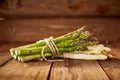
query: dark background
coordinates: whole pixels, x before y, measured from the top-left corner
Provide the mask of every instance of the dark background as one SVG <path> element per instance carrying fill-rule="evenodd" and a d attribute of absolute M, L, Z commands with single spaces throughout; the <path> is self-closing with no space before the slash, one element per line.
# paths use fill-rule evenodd
<path fill-rule="evenodd" d="M 64 34 L 77 29 L 84 25 L 88 25 L 91 31 L 92 32 L 96 34 L 102 42 L 108 41 L 113 42 L 119 42 L 120 40 L 120 18 L 119 20 L 120 14 L 120 0 L 0 0 L 0 41 L 17 42 L 17 41 L 28 42 L 33 42 L 40 39 L 44 39 L 46 37 L 52 36 L 56 37 Z"/>

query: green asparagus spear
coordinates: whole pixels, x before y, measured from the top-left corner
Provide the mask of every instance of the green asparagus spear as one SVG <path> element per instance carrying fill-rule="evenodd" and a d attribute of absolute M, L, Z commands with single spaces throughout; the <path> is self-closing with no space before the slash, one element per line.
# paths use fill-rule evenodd
<path fill-rule="evenodd" d="M 91 38 L 94 38 L 89 36 L 91 36 L 91 33 L 89 31 L 85 30 L 85 29 L 83 26 L 82 28 L 72 32 L 64 35 L 57 38 L 54 38 L 53 41 L 56 45 L 59 51 L 60 55 L 64 53 L 65 52 L 69 52 L 82 50 L 86 50 L 86 47 L 89 46 L 90 46 L 98 44 L 98 41 L 97 41 Z M 35 43 L 19 47 L 11 49 L 10 50 L 11 56 L 15 57 L 14 58 L 19 60 L 20 61 L 24 62 L 32 60 L 34 60 L 42 58 L 41 53 L 41 52 L 43 48 L 46 44 L 47 43 L 43 40 L 42 40 L 40 41 L 39 41 Z M 44 55 L 45 57 L 49 57 L 52 56 L 52 53 L 49 47 L 47 45 L 44 50 Z"/>
<path fill-rule="evenodd" d="M 62 38 L 60 38 L 60 37 L 55 40 L 54 40 L 56 45 L 57 45 L 57 47 L 62 47 L 66 46 L 65 47 L 69 46 L 73 46 L 72 42 L 74 42 L 75 45 L 75 41 L 76 42 L 80 40 L 84 40 L 90 36 L 90 32 L 86 31 L 79 30 L 83 32 L 79 32 L 80 35 L 78 35 L 78 32 L 76 36 L 74 33 L 74 37 L 69 37 L 69 39 L 68 40 L 63 42 L 59 42 L 58 45 L 57 44 L 56 41 L 58 42 L 59 39 L 62 39 L 63 39 L 63 40 L 66 38 L 67 39 L 68 36 L 66 37 L 64 36 L 64 39 Z M 16 52 L 13 52 L 17 49 L 22 49 L 23 47 L 23 49 L 27 47 L 28 48 L 36 47 L 45 46 L 44 42 L 45 43 L 43 40 L 42 42 L 40 42 L 28 45 L 16 48 L 14 48 L 10 49 L 11 56 L 14 56 L 12 55 Z M 69 34 L 66 35 L 68 35 L 71 36 Z M 68 45 L 69 43 L 71 45 Z M 66 43 L 67 45 L 65 45 Z M 76 38 L 75 39 L 75 37 L 76 37 Z"/>

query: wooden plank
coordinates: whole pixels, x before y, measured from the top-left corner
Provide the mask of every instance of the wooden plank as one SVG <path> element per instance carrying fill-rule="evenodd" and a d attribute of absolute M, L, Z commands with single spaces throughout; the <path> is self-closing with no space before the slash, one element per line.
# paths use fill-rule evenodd
<path fill-rule="evenodd" d="M 120 41 L 120 33 L 119 35 L 120 29 L 120 22 L 119 24 L 120 19 L 108 18 L 110 19 L 102 18 L 86 18 L 82 18 L 80 19 L 12 19 L 4 20 L 0 22 L 0 26 L 4 26 L 5 27 L 0 27 L 0 37 L 1 35 L 0 41 L 36 41 L 40 39 L 43 39 L 47 37 L 52 36 L 57 37 L 64 34 L 77 29 L 84 25 L 89 25 L 90 31 L 96 34 L 97 35 L 99 40 L 102 41 L 108 41 L 115 42 Z M 111 25 L 110 23 L 111 21 Z"/>
<path fill-rule="evenodd" d="M 47 79 L 49 72 L 51 64 L 51 63 L 44 62 L 38 61 L 23 63 L 19 62 L 15 60 L 11 60 L 13 61 L 10 61 L 4 65 L 4 66 L 0 68 L 0 76 L 1 80 L 9 80 L 7 79 L 12 80 L 47 80 Z"/>
<path fill-rule="evenodd" d="M 13 17 L 32 17 L 36 18 L 41 17 L 81 17 L 85 16 L 83 17 L 90 16 L 120 16 L 120 5 L 119 0 L 101 0 L 103 1 L 96 0 L 92 1 L 84 0 L 54 0 L 47 1 L 49 0 L 23 0 L 25 1 L 19 0 L 6 0 L 1 7 L 0 14 L 4 16 Z"/>
<path fill-rule="evenodd" d="M 99 61 L 100 64 L 104 70 L 111 80 L 119 80 L 120 78 L 120 60 L 114 59 L 108 59 L 110 60 L 103 61 Z"/>
<path fill-rule="evenodd" d="M 50 80 L 109 80 L 109 79 L 105 73 L 102 69 L 97 62 L 98 61 L 91 61 L 75 60 L 71 60 L 67 62 L 56 62 L 54 63 L 51 71 Z"/>
<path fill-rule="evenodd" d="M 1 53 L 2 49 L 1 47 L 9 43 L 7 42 L 0 42 L 0 66 L 1 66 L 9 60 L 11 59 L 11 57 L 9 53 L 7 52 L 2 52 Z"/>
<path fill-rule="evenodd" d="M 12 59 L 12 58 L 9 53 L 8 51 L 4 52 L 0 52 L 0 68 L 2 66 L 7 62 Z"/>
<path fill-rule="evenodd" d="M 112 51 L 111 52 L 116 59 L 110 59 L 103 61 L 99 61 L 99 63 L 104 70 L 111 80 L 119 80 L 120 78 L 120 74 L 119 76 L 120 72 L 120 45 L 119 47 L 120 43 L 116 43 L 114 44 L 109 44 L 109 48 L 110 47 Z"/>
<path fill-rule="evenodd" d="M 111 47 L 111 52 L 110 53 L 115 57 L 113 58 L 120 59 L 120 45 L 119 47 L 120 43 L 120 42 L 115 42 L 117 43 L 106 44 L 108 45 L 105 44 L 106 47 L 107 45 L 110 49 Z"/>
<path fill-rule="evenodd" d="M 18 42 L 20 43 L 16 42 L 12 43 L 14 42 L 10 43 L 9 43 L 0 47 L 0 66 L 4 66 L 2 65 L 4 64 L 11 59 L 13 58 L 10 56 L 9 49 L 15 47 L 22 45 L 28 44 L 25 42 Z"/>

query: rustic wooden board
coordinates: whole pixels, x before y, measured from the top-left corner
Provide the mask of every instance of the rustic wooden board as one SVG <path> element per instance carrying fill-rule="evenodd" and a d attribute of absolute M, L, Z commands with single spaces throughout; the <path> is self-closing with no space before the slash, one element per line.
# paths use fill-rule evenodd
<path fill-rule="evenodd" d="M 0 27 L 0 36 L 1 36 L 0 40 L 3 41 L 34 41 L 34 42 L 40 39 L 43 39 L 47 37 L 52 36 L 57 37 L 64 34 L 77 29 L 84 25 L 89 25 L 90 31 L 96 34 L 98 37 L 100 41 L 104 41 L 119 42 L 120 40 L 120 22 L 119 24 L 120 19 L 110 18 L 109 19 L 103 18 L 95 18 L 93 19 L 89 18 L 73 19 L 64 19 L 60 18 L 58 19 L 12 19 L 4 20 L 0 21 L 0 26 L 4 26 L 5 27 Z"/>
<path fill-rule="evenodd" d="M 103 69 L 109 77 L 111 80 L 119 80 L 120 78 L 120 74 L 119 76 L 120 72 L 120 45 L 119 47 L 120 43 L 117 43 L 109 45 L 112 50 L 111 52 L 114 56 L 114 57 L 118 59 L 109 59 L 105 61 L 99 61 L 99 63 Z"/>
<path fill-rule="evenodd" d="M 66 62 L 55 62 L 52 67 L 50 78 L 50 80 L 109 80 L 109 79 L 106 74 L 102 69 L 97 62 L 98 61 L 91 61 L 75 60 L 69 60 Z"/>
<path fill-rule="evenodd" d="M 103 69 L 111 80 L 119 80 L 120 78 L 120 60 L 114 59 L 108 59 L 110 60 L 100 61 L 99 62 L 100 64 Z"/>
<path fill-rule="evenodd" d="M 12 58 L 9 53 L 10 52 L 6 51 L 4 52 L 0 52 L 0 68 L 2 66 L 7 62 L 12 59 Z"/>
<path fill-rule="evenodd" d="M 13 42 L 15 43 L 11 42 L 13 43 L 8 43 L 0 47 L 0 66 L 4 65 L 5 63 L 12 59 L 11 55 L 10 57 L 9 49 L 12 48 L 23 45 L 27 44 L 29 42 Z"/>
<path fill-rule="evenodd" d="M 1 46 L 8 44 L 8 42 L 0 42 L 0 67 L 1 66 L 10 59 L 11 59 L 11 56 L 7 53 L 9 52 L 1 52 L 2 51 Z"/>
<path fill-rule="evenodd" d="M 110 44 L 106 44 L 104 45 L 111 48 L 111 52 L 110 52 L 114 57 L 116 59 L 120 60 L 120 45 L 119 47 L 120 43 L 120 42 L 118 42 Z"/>
<path fill-rule="evenodd" d="M 25 1 L 21 0 L 5 0 L 1 6 L 0 11 L 0 13 L 2 16 L 13 17 L 11 18 L 16 17 L 31 17 L 35 18 L 36 16 L 36 18 L 41 17 L 81 17 L 98 16 L 120 16 L 120 1 L 118 0 L 101 0 L 103 1 L 95 0 L 91 1 L 85 0 L 49 0 L 51 1 L 45 0 L 23 0 Z"/>
<path fill-rule="evenodd" d="M 16 47 L 22 45 L 28 44 L 28 41 L 27 43 L 25 42 L 21 42 L 17 43 L 19 42 L 13 42 L 15 43 L 10 43 L 0 47 L 1 52 L 0 53 L 0 76 L 2 80 L 9 80 L 7 79 L 12 80 L 17 80 L 15 79 L 20 80 L 27 80 L 25 79 L 34 80 L 40 80 L 38 79 L 43 80 L 47 80 L 47 77 L 49 73 L 49 68 L 50 70 L 51 63 L 42 62 L 40 61 L 24 63 L 21 63 L 15 60 L 11 60 L 11 57 L 8 51 L 8 49 L 13 48 L 11 47 Z M 25 74 L 22 73 L 26 72 L 25 73 Z"/>
<path fill-rule="evenodd" d="M 26 63 L 22 63 L 15 60 L 12 60 L 5 64 L 4 66 L 0 68 L 0 79 L 3 80 L 9 80 L 7 79 L 12 80 L 47 80 L 47 79 L 51 65 L 51 63 L 44 62 L 38 61 L 30 62 Z"/>
<path fill-rule="evenodd" d="M 116 59 L 110 59 L 103 61 L 94 61 L 76 60 L 65 60 L 65 62 L 57 62 L 51 63 L 39 61 L 33 61 L 25 63 L 22 63 L 15 60 L 14 59 L 10 60 L 11 58 L 7 50 L 12 47 L 14 47 L 26 44 L 28 43 L 18 42 L 20 43 L 14 42 L 16 43 L 12 43 L 6 44 L 6 48 L 4 44 L 4 47 L 1 46 L 0 49 L 4 50 L 0 52 L 0 76 L 1 80 L 20 80 L 60 80 L 84 80 L 82 79 L 89 80 L 110 80 L 119 80 L 120 78 L 119 73 L 120 75 L 120 60 Z M 106 45 L 112 48 L 112 54 L 113 54 L 119 58 L 120 58 L 120 56 L 119 51 L 120 53 L 119 47 L 119 43 L 116 44 L 112 44 Z M 7 49 L 4 49 L 5 48 Z"/>

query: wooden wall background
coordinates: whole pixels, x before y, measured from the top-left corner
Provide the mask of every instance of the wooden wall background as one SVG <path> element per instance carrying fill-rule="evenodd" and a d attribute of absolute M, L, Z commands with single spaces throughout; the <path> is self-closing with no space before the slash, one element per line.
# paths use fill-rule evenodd
<path fill-rule="evenodd" d="M 120 18 L 119 20 L 120 14 L 120 0 L 0 0 L 0 41 L 34 41 L 48 37 L 52 35 L 55 37 L 59 36 L 66 33 L 77 29 L 84 25 L 89 25 L 90 30 L 96 34 L 100 40 L 101 41 L 119 42 L 120 40 Z"/>
<path fill-rule="evenodd" d="M 1 0 L 1 6 L 2 4 L 0 12 L 1 16 L 14 17 L 28 17 L 32 18 L 31 17 L 35 18 L 44 17 L 96 17 L 101 16 L 99 17 L 114 16 L 120 16 L 120 0 Z"/>

